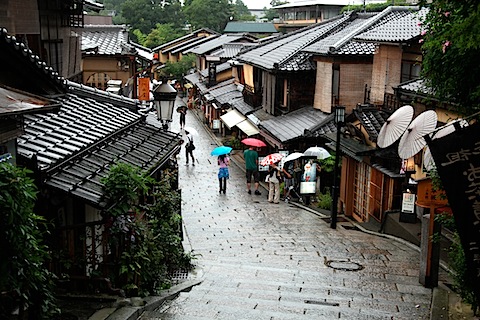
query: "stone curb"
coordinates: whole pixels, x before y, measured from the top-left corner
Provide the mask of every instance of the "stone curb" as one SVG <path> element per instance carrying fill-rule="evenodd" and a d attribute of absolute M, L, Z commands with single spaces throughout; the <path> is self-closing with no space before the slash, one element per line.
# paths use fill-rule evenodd
<path fill-rule="evenodd" d="M 161 292 L 159 296 L 146 297 L 143 299 L 144 305 L 142 306 L 125 306 L 118 308 L 113 307 L 100 309 L 91 316 L 88 320 L 135 320 L 145 311 L 151 311 L 159 307 L 164 301 L 171 300 L 178 296 L 182 292 L 190 291 L 191 288 L 202 283 L 203 279 L 192 279 L 181 283 Z"/>

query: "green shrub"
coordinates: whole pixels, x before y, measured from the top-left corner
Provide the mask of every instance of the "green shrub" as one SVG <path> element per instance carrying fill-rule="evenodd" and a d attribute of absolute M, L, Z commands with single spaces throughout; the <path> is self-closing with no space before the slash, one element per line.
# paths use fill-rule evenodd
<path fill-rule="evenodd" d="M 13 309 L 19 307 L 19 318 L 26 318 L 25 313 L 29 319 L 50 319 L 59 312 L 54 295 L 54 275 L 48 271 L 46 267 L 50 253 L 49 249 L 43 242 L 46 225 L 44 219 L 33 212 L 37 191 L 34 181 L 28 177 L 30 171 L 16 167 L 9 163 L 4 162 L 0 164 L 0 271 L 0 319 L 9 319 Z"/>
<path fill-rule="evenodd" d="M 109 228 L 110 236 L 110 245 L 118 250 L 119 256 L 113 257 L 120 267 L 118 273 L 110 276 L 116 286 L 123 288 L 128 295 L 137 295 L 144 296 L 157 293 L 161 290 L 170 287 L 169 276 L 171 272 L 180 269 L 192 270 L 192 255 L 184 252 L 181 239 L 181 197 L 179 192 L 173 189 L 172 175 L 166 172 L 161 181 L 156 181 L 135 167 L 125 164 L 117 164 L 111 168 L 110 172 L 102 181 L 105 185 L 106 194 L 110 196 L 109 200 L 117 205 L 112 207 L 107 213 L 113 222 Z M 141 205 L 141 196 L 148 196 L 151 200 L 149 205 Z M 128 185 L 129 190 L 123 193 L 120 191 L 125 188 L 124 184 Z M 118 251 L 112 249 L 112 253 Z"/>
<path fill-rule="evenodd" d="M 330 193 L 329 188 L 325 188 L 326 192 L 327 193 L 323 193 L 319 194 L 318 199 L 317 206 L 322 209 L 329 210 L 331 209 L 332 203 L 332 198 Z"/>

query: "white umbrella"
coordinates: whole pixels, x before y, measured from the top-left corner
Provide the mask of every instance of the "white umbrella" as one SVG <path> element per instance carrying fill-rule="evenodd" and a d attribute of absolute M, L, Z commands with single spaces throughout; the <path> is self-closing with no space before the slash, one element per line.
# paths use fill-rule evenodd
<path fill-rule="evenodd" d="M 198 136 L 198 131 L 195 129 L 191 127 L 185 127 L 184 130 L 185 132 L 189 132 L 191 134 L 196 136 L 197 134 Z"/>
<path fill-rule="evenodd" d="M 316 147 L 311 147 L 306 150 L 303 154 L 303 156 L 310 157 L 315 157 L 318 159 L 325 159 L 331 156 L 329 152 L 325 149 L 324 148 L 315 146 Z"/>
<path fill-rule="evenodd" d="M 411 123 L 414 112 L 413 106 L 406 105 L 396 110 L 393 114 L 392 113 L 383 125 L 378 135 L 377 142 L 377 146 L 381 148 L 385 148 L 389 146 L 395 142 L 405 131 L 410 123 Z"/>
<path fill-rule="evenodd" d="M 423 137 L 428 134 L 432 133 L 435 129 L 437 122 L 437 114 L 432 110 L 428 110 L 423 112 L 412 121 L 405 132 L 400 140 L 398 148 L 398 153 L 401 159 L 408 159 L 416 154 L 426 145 L 426 141 Z"/>
<path fill-rule="evenodd" d="M 303 153 L 295 152 L 288 155 L 282 159 L 282 163 L 286 163 L 286 162 L 295 160 L 303 156 Z"/>

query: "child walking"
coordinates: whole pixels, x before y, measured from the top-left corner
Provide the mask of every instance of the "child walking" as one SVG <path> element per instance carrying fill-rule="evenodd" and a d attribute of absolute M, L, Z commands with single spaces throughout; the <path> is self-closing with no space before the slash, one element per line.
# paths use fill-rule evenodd
<path fill-rule="evenodd" d="M 220 195 L 221 193 L 225 194 L 226 193 L 226 189 L 227 179 L 229 179 L 229 172 L 228 168 L 229 164 L 229 157 L 226 155 L 220 155 L 217 160 L 219 167 L 218 177 L 219 183 L 219 191 Z"/>

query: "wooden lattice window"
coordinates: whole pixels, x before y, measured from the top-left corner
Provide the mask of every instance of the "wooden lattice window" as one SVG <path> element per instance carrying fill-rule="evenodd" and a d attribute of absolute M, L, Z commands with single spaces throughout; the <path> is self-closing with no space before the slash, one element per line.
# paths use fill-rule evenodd
<path fill-rule="evenodd" d="M 353 191 L 353 214 L 361 221 L 368 221 L 368 212 L 370 181 L 370 167 L 366 164 L 362 162 L 358 162 L 355 166 L 354 184 Z"/>

